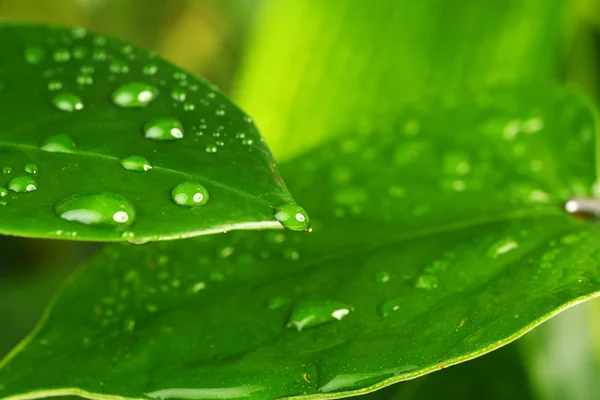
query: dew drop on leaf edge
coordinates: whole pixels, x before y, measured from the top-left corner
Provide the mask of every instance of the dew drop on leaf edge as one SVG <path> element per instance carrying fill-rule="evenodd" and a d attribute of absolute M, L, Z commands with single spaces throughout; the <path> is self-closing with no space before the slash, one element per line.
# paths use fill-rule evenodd
<path fill-rule="evenodd" d="M 295 204 L 288 204 L 277 207 L 275 210 L 274 216 L 276 220 L 280 222 L 285 228 L 296 231 L 303 231 L 308 229 L 310 224 L 309 218 L 306 212 L 299 206 Z"/>
<path fill-rule="evenodd" d="M 132 224 L 135 220 L 136 214 L 133 205 L 123 196 L 117 194 L 107 193 L 93 193 L 91 194 L 77 194 L 66 198 L 58 202 L 55 207 L 55 212 L 62 218 L 69 221 L 73 221 L 89 225 L 112 226 L 127 226 Z"/>
<path fill-rule="evenodd" d="M 205 205 L 209 199 L 209 195 L 208 191 L 204 186 L 197 182 L 183 182 L 175 187 L 172 191 L 171 195 L 174 202 L 179 205 L 190 207 Z"/>

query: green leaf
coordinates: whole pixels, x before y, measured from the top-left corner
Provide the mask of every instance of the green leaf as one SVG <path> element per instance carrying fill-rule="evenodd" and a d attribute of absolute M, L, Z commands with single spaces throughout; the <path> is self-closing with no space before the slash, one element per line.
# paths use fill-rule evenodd
<path fill-rule="evenodd" d="M 600 293 L 600 234 L 596 224 L 575 218 L 563 210 L 563 202 L 575 195 L 587 195 L 594 178 L 594 119 L 587 104 L 567 90 L 529 87 L 465 95 L 461 102 L 435 102 L 390 118 L 390 129 L 374 135 L 355 135 L 327 145 L 285 164 L 282 170 L 313 215 L 313 234 L 287 232 L 243 232 L 135 247 L 126 245 L 109 247 L 66 285 L 34 333 L 8 356 L 0 366 L 0 397 L 13 400 L 73 394 L 102 399 L 118 396 L 125 398 L 278 398 L 284 396 L 330 398 L 362 393 L 472 359 L 508 343 L 560 311 Z"/>
<path fill-rule="evenodd" d="M 111 39 L 89 34 L 81 29 L 70 30 L 44 26 L 3 23 L 0 27 L 0 167 L 0 234 L 34 237 L 58 237 L 63 239 L 112 241 L 125 240 L 143 241 L 179 238 L 233 229 L 282 228 L 274 216 L 278 206 L 294 204 L 276 169 L 271 155 L 251 120 L 215 88 L 167 63 L 153 54 Z"/>
<path fill-rule="evenodd" d="M 555 81 L 561 69 L 558 61 L 564 52 L 565 0 L 493 1 L 464 0 L 456 3 L 440 0 L 378 0 L 377 5 L 360 0 L 333 1 L 311 0 L 279 0 L 264 3 L 250 44 L 235 98 L 255 119 L 277 157 L 288 158 L 319 143 L 325 138 L 381 127 L 378 122 L 381 117 L 434 94 L 449 96 L 460 94 L 465 88 L 486 88 L 490 86 Z"/>

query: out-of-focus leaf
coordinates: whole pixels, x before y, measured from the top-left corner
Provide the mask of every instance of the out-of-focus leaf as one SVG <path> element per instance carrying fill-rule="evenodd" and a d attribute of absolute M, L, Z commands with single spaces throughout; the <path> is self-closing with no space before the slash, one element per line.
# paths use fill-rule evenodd
<path fill-rule="evenodd" d="M 563 53 L 561 34 L 564 30 L 563 0 L 495 1 L 464 0 L 451 2 L 444 0 L 378 0 L 376 4 L 359 0 L 278 0 L 265 2 L 256 24 L 255 36 L 247 52 L 247 58 L 235 97 L 257 122 L 277 157 L 285 158 L 311 147 L 329 137 L 346 133 L 381 128 L 380 117 L 430 95 L 450 98 L 470 88 L 484 88 L 493 85 L 552 81 L 559 70 L 559 58 Z"/>

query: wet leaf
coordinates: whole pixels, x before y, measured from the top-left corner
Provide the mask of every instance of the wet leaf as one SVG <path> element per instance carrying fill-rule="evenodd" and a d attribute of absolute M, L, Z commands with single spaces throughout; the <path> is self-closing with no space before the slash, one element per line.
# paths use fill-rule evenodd
<path fill-rule="evenodd" d="M 324 145 L 283 165 L 283 173 L 313 216 L 313 233 L 243 232 L 135 247 L 127 245 L 109 247 L 66 285 L 35 332 L 0 365 L 0 397 L 16 400 L 54 395 L 79 394 L 94 398 L 236 398 L 268 399 L 281 397 L 330 398 L 362 393 L 448 367 L 486 353 L 513 340 L 563 309 L 600 294 L 600 234 L 594 221 L 580 220 L 564 210 L 564 201 L 574 196 L 588 196 L 594 177 L 594 119 L 590 107 L 577 96 L 563 89 L 529 87 L 467 94 L 461 102 L 436 101 L 390 117 L 390 129 L 377 135 L 356 135 Z"/>
<path fill-rule="evenodd" d="M 215 88 L 167 63 L 153 54 L 114 40 L 90 34 L 83 30 L 5 23 L 0 26 L 0 170 L 0 234 L 34 237 L 55 237 L 74 240 L 135 241 L 171 239 L 234 229 L 281 228 L 274 216 L 278 206 L 295 204 L 274 166 L 271 155 L 251 120 Z M 185 183 L 187 189 L 174 198 L 173 191 Z"/>

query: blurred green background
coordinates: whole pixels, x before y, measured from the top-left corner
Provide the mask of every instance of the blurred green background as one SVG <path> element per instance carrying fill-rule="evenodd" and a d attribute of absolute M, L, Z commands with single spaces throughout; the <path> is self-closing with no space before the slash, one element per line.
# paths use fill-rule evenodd
<path fill-rule="evenodd" d="M 79 26 L 128 41 L 140 47 L 152 50 L 168 60 L 214 83 L 235 99 L 235 88 L 248 53 L 248 46 L 261 22 L 261 9 L 275 0 L 0 0 L 0 18 Z M 410 382 L 402 383 L 367 396 L 382 399 L 522 399 L 559 400 L 598 399 L 600 395 L 600 301 L 594 301 L 565 312 L 513 344 L 481 358 Z M 47 303 L 60 284 L 78 265 L 95 251 L 99 245 L 0 237 L 0 356 L 4 355 L 26 334 L 32 329 Z M 598 103 L 600 98 L 600 0 L 574 0 L 567 3 L 564 14 L 566 36 L 560 73 L 565 83 L 577 87 Z M 294 40 L 287 42 L 289 54 L 295 55 Z M 257 124 L 262 126 L 259 114 Z M 270 132 L 264 132 L 268 141 Z M 305 48 L 296 51 L 311 51 Z"/>

